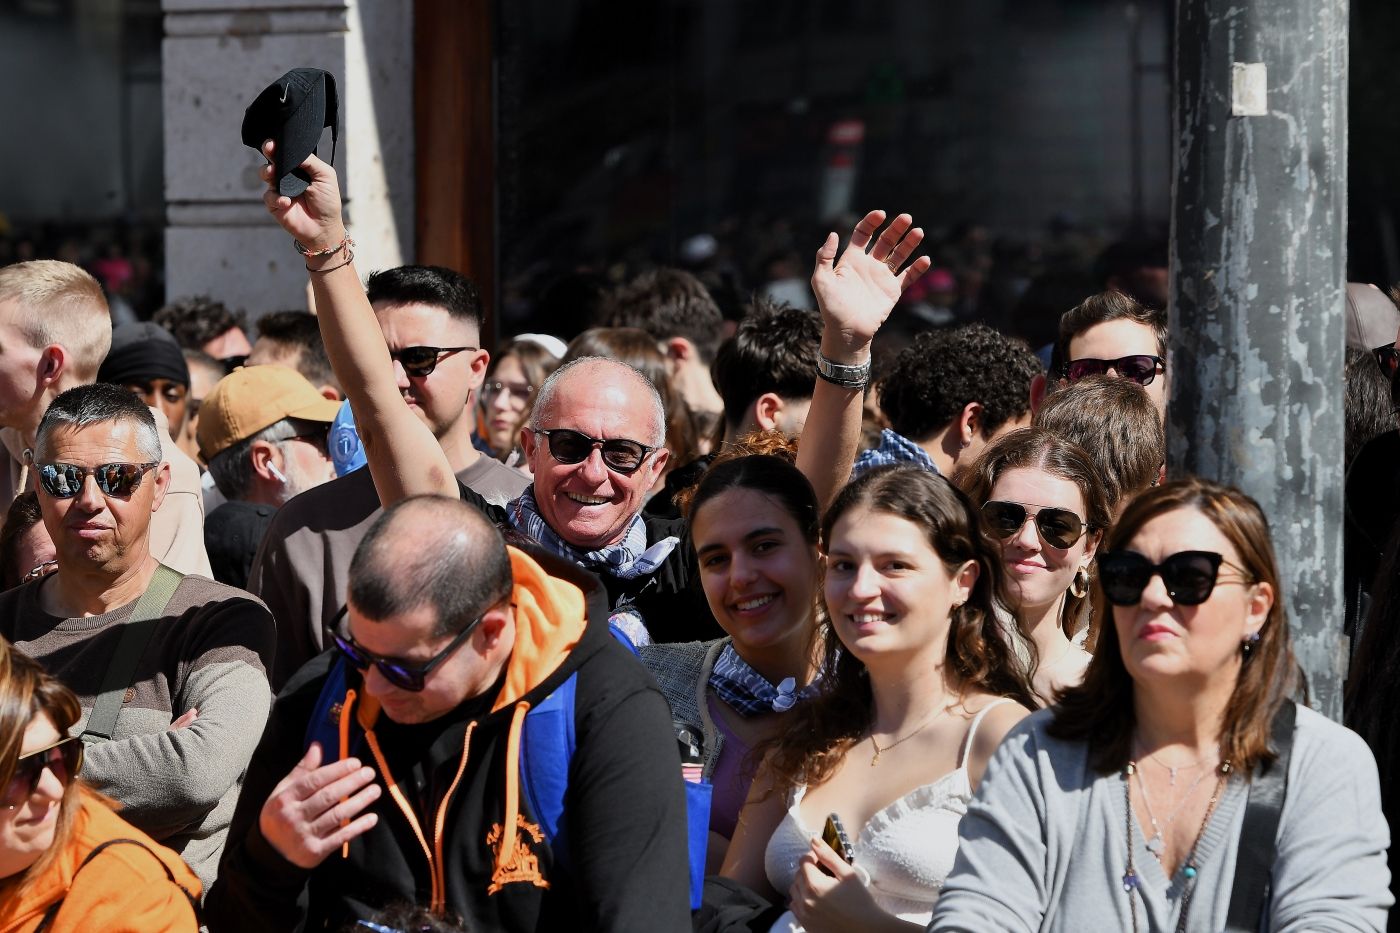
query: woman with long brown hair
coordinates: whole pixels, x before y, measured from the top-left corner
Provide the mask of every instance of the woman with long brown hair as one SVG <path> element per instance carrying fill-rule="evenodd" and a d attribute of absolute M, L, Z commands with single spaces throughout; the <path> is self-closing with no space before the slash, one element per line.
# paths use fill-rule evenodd
<path fill-rule="evenodd" d="M 775 929 L 912 930 L 925 925 L 957 846 L 957 823 L 994 747 L 1034 703 L 1030 683 L 995 613 L 1001 588 L 998 554 L 981 532 L 972 503 L 941 476 L 905 467 L 873 469 L 841 492 L 821 523 L 827 564 L 823 591 L 821 692 L 794 710 L 756 778 L 721 873 L 768 896 L 783 895 L 793 916 Z M 847 828 L 855 860 L 849 865 L 817 837 L 830 813 Z"/>
<path fill-rule="evenodd" d="M 82 739 L 68 735 L 81 714 L 78 698 L 32 660 L 0 639 L 0 787 L 4 791 L 0 814 L 0 933 L 50 933 L 195 931 L 200 881 L 179 857 L 118 817 L 102 798 L 82 788 L 77 778 L 82 759 Z"/>
<path fill-rule="evenodd" d="M 1083 683 L 1064 692 L 1057 706 L 1031 716 L 998 750 L 962 825 L 958 864 L 947 882 L 931 928 L 941 931 L 1038 930 L 1056 933 L 1094 929 L 1146 931 L 1243 929 L 1363 931 L 1384 929 L 1391 899 L 1385 853 L 1388 840 L 1373 757 L 1359 737 L 1289 698 L 1304 692 L 1292 645 L 1267 521 L 1255 501 L 1234 489 L 1189 478 L 1150 490 L 1133 501 L 1110 533 L 1099 559 L 1099 593 L 1113 608 Z"/>
<path fill-rule="evenodd" d="M 1035 687 L 1045 703 L 1051 701 L 1057 690 L 1078 682 L 1089 662 L 1089 654 L 1078 641 L 1089 634 L 1091 570 L 1097 545 L 1111 518 L 1101 479 L 1089 457 L 1079 447 L 1040 428 L 1025 428 L 1003 435 L 986 448 L 959 483 L 980 510 L 984 526 L 1000 543 L 1010 607 L 1020 631 L 1036 647 Z"/>

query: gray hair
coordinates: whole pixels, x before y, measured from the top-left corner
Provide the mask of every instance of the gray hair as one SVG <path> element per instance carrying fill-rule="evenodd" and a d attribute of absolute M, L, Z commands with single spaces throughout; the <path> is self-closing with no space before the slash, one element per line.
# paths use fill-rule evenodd
<path fill-rule="evenodd" d="M 297 436 L 304 426 L 292 419 L 284 418 L 248 437 L 231 445 L 213 456 L 208 463 L 208 468 L 218 490 L 228 501 L 238 501 L 246 498 L 252 489 L 254 472 L 250 455 L 254 442 L 261 441 L 276 445 L 281 449 L 281 444 Z"/>
<path fill-rule="evenodd" d="M 591 367 L 607 368 L 631 380 L 646 393 L 652 408 L 652 427 L 648 437 L 640 442 L 652 447 L 661 447 L 665 441 L 666 419 L 663 401 L 656 387 L 643 372 L 626 363 L 608 358 L 596 356 L 584 356 L 563 364 L 547 377 L 537 393 L 530 419 L 529 427 L 534 430 L 544 427 L 546 421 L 552 421 L 558 401 L 556 397 L 560 383 L 574 370 Z"/>
<path fill-rule="evenodd" d="M 106 423 L 127 422 L 134 426 L 139 457 L 148 462 L 159 462 L 163 460 L 161 436 L 152 411 L 127 388 L 104 383 L 94 383 L 67 389 L 54 399 L 42 417 L 36 435 L 34 454 L 36 460 L 43 460 L 49 437 L 57 427 L 81 428 Z"/>

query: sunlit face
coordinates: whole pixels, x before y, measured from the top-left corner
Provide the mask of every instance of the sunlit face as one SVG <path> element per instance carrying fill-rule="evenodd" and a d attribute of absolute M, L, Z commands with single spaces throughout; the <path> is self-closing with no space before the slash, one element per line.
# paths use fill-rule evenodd
<path fill-rule="evenodd" d="M 189 387 L 181 383 L 161 378 L 149 378 L 130 381 L 122 384 L 149 407 L 161 409 L 168 422 L 170 438 L 174 441 L 179 441 L 185 422 L 189 393 Z"/>
<path fill-rule="evenodd" d="M 731 638 L 742 655 L 748 650 L 761 651 L 788 644 L 805 644 L 811 638 L 819 567 L 819 553 L 815 545 L 807 542 L 793 516 L 774 499 L 750 489 L 732 488 L 705 502 L 692 518 L 691 531 L 697 552 L 702 584 L 714 618 Z"/>
<path fill-rule="evenodd" d="M 483 391 L 483 405 L 486 423 L 486 438 L 492 450 L 500 453 L 510 450 L 530 393 L 534 387 L 530 384 L 523 368 L 516 357 L 509 354 L 500 358 L 488 381 L 490 391 Z"/>
<path fill-rule="evenodd" d="M 627 476 L 607 467 L 597 446 L 583 461 L 573 464 L 560 463 L 550 452 L 548 439 L 529 430 L 522 432 L 522 446 L 534 476 L 534 494 L 541 515 L 554 530 L 573 546 L 592 549 L 618 542 L 644 504 L 646 494 L 663 471 L 669 455 L 663 447 L 652 451 L 635 472 Z M 558 383 L 551 412 L 540 412 L 540 429 L 572 429 L 599 439 L 629 439 L 650 447 L 659 441 L 652 401 L 644 386 L 612 364 L 573 369 Z"/>
<path fill-rule="evenodd" d="M 1241 644 L 1250 633 L 1261 630 L 1275 597 L 1267 583 L 1250 584 L 1240 568 L 1243 564 L 1233 545 L 1205 515 L 1189 507 L 1162 514 L 1144 524 L 1125 547 L 1158 564 L 1174 553 L 1191 550 L 1219 552 L 1225 560 L 1219 569 L 1216 585 L 1206 602 L 1192 607 L 1173 604 L 1159 575 L 1153 575 L 1136 606 L 1113 606 L 1112 613 L 1125 667 L 1136 682 L 1188 680 L 1206 683 L 1234 682 L 1241 662 Z"/>
<path fill-rule="evenodd" d="M 249 354 L 251 347 L 244 332 L 239 327 L 231 327 L 229 330 L 202 345 L 201 350 L 211 357 L 217 360 L 226 360 L 232 358 L 245 357 Z"/>
<path fill-rule="evenodd" d="M 428 674 L 421 692 L 408 691 L 389 682 L 373 664 L 364 671 L 364 690 L 378 701 L 384 714 L 395 723 L 408 724 L 429 722 L 451 711 L 467 699 L 479 695 L 489 688 L 499 672 L 486 663 L 481 654 L 483 633 L 480 627 Z M 454 635 L 435 636 L 436 612 L 431 606 L 424 606 L 378 622 L 369 620 L 360 615 L 352 603 L 347 612 L 349 634 L 360 647 L 376 656 L 418 666 L 426 664 L 453 641 Z M 495 609 L 496 614 L 509 609 Z"/>
<path fill-rule="evenodd" d="M 844 514 L 832 528 L 823 596 L 834 628 L 843 646 L 868 666 L 884 657 L 926 653 L 931 658 L 942 658 L 946 652 L 950 610 L 967 600 L 979 572 L 973 561 L 951 571 L 929 542 L 924 528 L 899 516 L 857 507 Z"/>
<path fill-rule="evenodd" d="M 1016 534 L 1001 540 L 1002 557 L 1014 608 L 1019 616 L 1034 617 L 1064 596 L 1078 570 L 1090 566 L 1100 532 L 1087 532 L 1068 549 L 1057 548 L 1044 541 L 1030 515 L 1045 507 L 1068 509 L 1087 524 L 1086 505 L 1082 492 L 1072 481 L 1037 468 L 1024 467 L 1007 470 L 994 483 L 989 499 L 1018 503 L 1026 508 L 1028 517 Z"/>
<path fill-rule="evenodd" d="M 1161 356 L 1156 334 L 1151 326 L 1128 319 L 1118 319 L 1094 325 L 1069 341 L 1067 362 L 1084 358 L 1112 360 L 1134 355 Z M 1164 413 L 1166 406 L 1168 374 L 1160 371 L 1145 390 L 1159 411 Z M 1110 370 L 1110 375 L 1117 375 L 1116 371 Z"/>
<path fill-rule="evenodd" d="M 41 397 L 40 372 L 43 348 L 33 347 L 20 328 L 25 315 L 16 299 L 0 302 L 0 427 L 24 428 Z"/>
<path fill-rule="evenodd" d="M 37 494 L 44 523 L 54 544 L 61 571 L 68 566 L 81 572 L 98 568 L 115 576 L 145 559 L 149 553 L 148 536 L 151 514 L 160 506 L 169 482 L 169 465 L 164 463 L 145 474 L 132 494 L 124 499 L 103 494 L 90 474 L 77 495 L 66 499 L 54 498 L 40 487 Z M 112 421 L 82 427 L 58 426 L 46 436 L 44 447 L 36 452 L 35 461 L 71 463 L 91 469 L 106 463 L 141 463 L 147 460 L 140 450 L 136 425 L 127 421 Z"/>
<path fill-rule="evenodd" d="M 484 350 L 448 353 L 438 360 L 432 372 L 426 376 L 409 376 L 396 359 L 393 364 L 398 387 L 409 408 L 441 439 L 463 422 L 471 395 L 482 383 L 490 356 Z M 375 309 L 382 333 L 391 352 L 417 346 L 442 347 L 478 347 L 479 329 L 470 322 L 453 317 L 445 308 L 425 304 L 385 305 L 381 303 Z"/>
<path fill-rule="evenodd" d="M 9 878 L 26 870 L 38 860 L 53 844 L 60 807 L 69 777 L 45 768 L 27 796 L 12 809 L 0 806 L 0 879 Z M 46 714 L 40 713 L 29 724 L 25 730 L 20 751 L 20 757 L 52 745 L 62 737 Z"/>

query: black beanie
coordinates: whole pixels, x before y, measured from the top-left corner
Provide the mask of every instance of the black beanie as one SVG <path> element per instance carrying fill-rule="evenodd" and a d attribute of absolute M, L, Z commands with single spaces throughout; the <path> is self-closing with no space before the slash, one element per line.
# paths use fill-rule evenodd
<path fill-rule="evenodd" d="M 158 325 L 148 322 L 118 324 L 113 330 L 111 349 L 98 371 L 97 382 L 122 385 L 159 378 L 189 387 L 190 381 L 188 366 L 179 345 L 170 333 Z"/>

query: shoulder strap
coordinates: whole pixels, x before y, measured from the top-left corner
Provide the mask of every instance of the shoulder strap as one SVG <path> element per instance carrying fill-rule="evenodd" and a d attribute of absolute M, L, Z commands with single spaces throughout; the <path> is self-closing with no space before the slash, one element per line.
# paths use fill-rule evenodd
<path fill-rule="evenodd" d="M 1294 737 L 1296 707 L 1293 701 L 1285 700 L 1273 719 L 1271 739 L 1276 758 L 1270 765 L 1261 765 L 1250 784 L 1225 929 L 1226 933 L 1255 933 L 1262 929 L 1262 920 L 1271 885 L 1271 870 L 1276 854 L 1278 830 L 1287 787 L 1287 778 Z"/>
<path fill-rule="evenodd" d="M 1008 702 L 1012 702 L 1010 698 L 1003 697 L 994 700 L 986 705 L 973 718 L 970 724 L 961 749 L 959 755 L 958 767 L 964 767 L 971 749 L 977 729 L 985 715 L 993 708 Z"/>
<path fill-rule="evenodd" d="M 556 864 L 564 861 L 568 849 L 560 840 L 564 830 L 563 812 L 572 758 L 576 748 L 575 721 L 575 700 L 578 673 L 574 672 L 537 706 L 526 714 L 523 726 L 520 766 L 524 776 L 524 789 L 532 809 L 553 849 Z"/>
<path fill-rule="evenodd" d="M 74 878 L 103 851 L 115 845 L 122 844 L 135 845 L 150 853 L 160 866 L 169 881 L 180 889 L 190 903 L 197 920 L 201 917 L 200 900 L 193 895 L 175 878 L 170 868 L 157 854 L 141 841 L 130 838 L 115 838 L 101 843 L 92 849 L 74 872 Z M 50 905 L 35 928 L 34 933 L 46 932 L 66 900 L 66 896 Z"/>
<path fill-rule="evenodd" d="M 79 737 L 87 744 L 111 739 L 123 704 L 125 693 L 131 685 L 139 663 L 171 598 L 183 579 L 183 575 L 159 563 L 146 589 L 135 605 L 131 616 L 124 625 L 104 678 L 101 689 L 85 728 Z"/>

